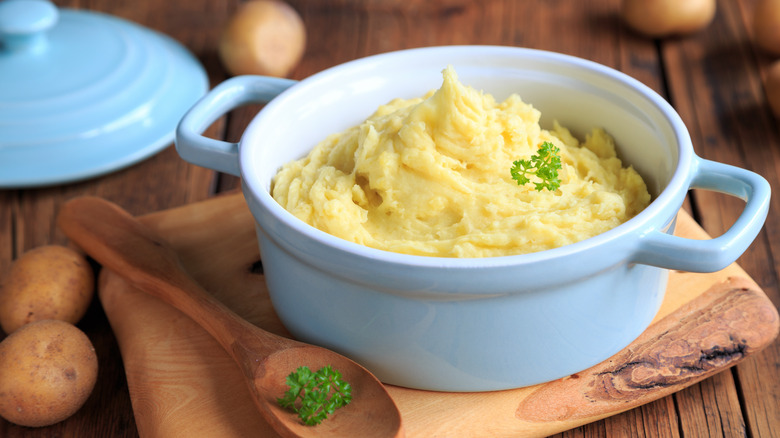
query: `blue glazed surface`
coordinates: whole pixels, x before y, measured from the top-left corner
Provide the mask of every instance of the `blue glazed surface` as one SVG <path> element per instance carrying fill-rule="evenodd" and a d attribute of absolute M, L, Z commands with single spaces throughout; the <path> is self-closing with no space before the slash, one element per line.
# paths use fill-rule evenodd
<path fill-rule="evenodd" d="M 208 167 L 215 166 L 241 176 L 244 194 L 255 220 L 269 291 L 275 309 L 291 333 L 299 339 L 333 348 L 362 363 L 385 382 L 416 388 L 446 391 L 479 391 L 515 388 L 564 377 L 604 360 L 634 340 L 648 325 L 661 305 L 669 270 L 715 271 L 734 261 L 754 239 L 766 219 L 770 194 L 768 182 L 752 172 L 696 157 L 686 128 L 670 105 L 643 84 L 607 67 L 569 56 L 523 48 L 452 46 L 409 50 L 370 57 L 334 67 L 295 84 L 265 77 L 241 77 L 228 80 L 193 107 L 178 126 L 177 149 L 188 161 Z M 619 155 L 642 174 L 654 198 L 650 206 L 630 221 L 598 236 L 553 250 L 515 256 L 469 259 L 412 256 L 381 251 L 338 239 L 303 223 L 279 206 L 270 196 L 271 179 L 282 164 L 305 155 L 320 139 L 360 122 L 378 106 L 396 97 L 417 97 L 440 85 L 440 71 L 448 64 L 454 65 L 462 82 L 502 98 L 515 92 L 539 109 L 547 126 L 555 119 L 578 135 L 600 125 L 615 138 Z M 698 241 L 672 236 L 676 215 L 691 187 L 721 191 L 746 200 L 746 207 L 732 228 L 714 240 Z M 202 138 L 199 133 L 214 119 L 246 98 L 269 102 L 252 122 L 237 145 Z M 245 91 L 275 89 L 278 95 Z"/>
<path fill-rule="evenodd" d="M 302 263 L 299 258 L 279 247 L 259 230 L 267 283 L 277 312 L 287 328 L 297 338 L 328 347 L 358 361 L 378 376 L 383 382 L 420 389 L 447 391 L 476 391 L 497 390 L 536 384 L 571 374 L 596 364 L 616 353 L 640 334 L 659 309 L 668 276 L 665 270 L 644 265 L 621 265 L 599 275 L 587 277 L 575 282 L 533 290 L 524 288 L 522 281 L 514 281 L 506 293 L 485 295 L 479 289 L 492 281 L 478 274 L 458 285 L 459 289 L 477 291 L 474 295 L 451 293 L 450 285 L 437 284 L 435 279 L 414 289 L 397 292 L 393 281 L 377 282 L 370 289 L 357 282 L 338 279 L 316 267 Z"/>
<path fill-rule="evenodd" d="M 29 0 L 5 0 L 0 9 L 0 85 L 0 187 L 26 187 L 68 182 L 103 174 L 137 162 L 161 150 L 172 142 L 176 125 L 185 111 L 208 90 L 208 78 L 200 63 L 179 43 L 166 36 L 119 18 L 88 11 L 46 8 L 48 2 Z M 22 12 L 38 10 L 39 20 L 35 21 L 33 13 L 21 14 L 19 8 Z M 26 23 L 21 30 L 14 23 Z"/>

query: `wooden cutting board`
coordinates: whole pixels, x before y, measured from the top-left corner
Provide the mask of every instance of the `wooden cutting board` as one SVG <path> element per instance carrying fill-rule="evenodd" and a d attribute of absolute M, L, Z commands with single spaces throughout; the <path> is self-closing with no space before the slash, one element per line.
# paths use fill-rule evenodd
<path fill-rule="evenodd" d="M 439 393 L 388 386 L 388 390 L 400 408 L 407 437 L 466 436 L 544 436 L 563 431 L 639 406 L 674 392 L 725 369 L 767 346 L 777 336 L 780 325 L 777 310 L 758 286 L 735 264 L 718 273 L 706 274 L 672 272 L 664 303 L 653 325 L 631 345 L 602 364 L 563 379 L 526 388 L 485 393 Z M 256 411 L 235 364 L 208 334 L 185 316 L 160 301 L 128 286 L 117 275 L 104 270 L 100 276 L 99 296 L 118 341 L 126 372 L 135 417 L 141 437 L 170 437 L 193 436 L 223 437 L 276 436 Z M 162 235 L 178 250 L 187 269 L 204 287 L 249 321 L 272 332 L 289 336 L 272 309 L 264 281 L 252 218 L 240 194 L 229 194 L 198 203 L 140 218 Z M 709 238 L 687 213 L 680 212 L 676 234 L 692 238 Z"/>

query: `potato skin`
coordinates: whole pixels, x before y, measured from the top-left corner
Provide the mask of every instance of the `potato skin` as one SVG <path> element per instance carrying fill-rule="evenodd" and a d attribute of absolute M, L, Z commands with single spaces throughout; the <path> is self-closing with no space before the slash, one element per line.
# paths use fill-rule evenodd
<path fill-rule="evenodd" d="M 73 415 L 86 401 L 93 390 L 97 377 L 98 363 L 94 348 L 88 337 L 77 327 L 67 322 L 55 320 L 42 320 L 25 325 L 0 342 L 0 416 L 15 424 L 31 427 L 40 427 L 57 423 Z"/>
<path fill-rule="evenodd" d="M 226 24 L 218 44 L 218 54 L 225 69 L 232 75 L 250 74 L 286 77 L 300 61 L 305 51 L 306 41 L 306 31 L 303 21 L 295 9 L 282 0 L 252 0 L 243 3 Z"/>
<path fill-rule="evenodd" d="M 780 0 L 759 0 L 754 6 L 752 21 L 753 32 L 756 44 L 771 55 L 780 55 Z"/>
<path fill-rule="evenodd" d="M 623 0 L 621 6 L 621 14 L 626 23 L 636 31 L 647 36 L 660 38 L 675 35 L 683 35 L 695 32 L 708 26 L 715 16 L 717 6 L 715 0 Z"/>
<path fill-rule="evenodd" d="M 38 320 L 49 319 L 61 320 L 75 324 L 84 316 L 94 294 L 94 273 L 86 258 L 74 250 L 63 246 L 49 245 L 36 248 L 26 252 L 14 261 L 0 289 L 0 326 L 8 335 L 25 324 Z"/>

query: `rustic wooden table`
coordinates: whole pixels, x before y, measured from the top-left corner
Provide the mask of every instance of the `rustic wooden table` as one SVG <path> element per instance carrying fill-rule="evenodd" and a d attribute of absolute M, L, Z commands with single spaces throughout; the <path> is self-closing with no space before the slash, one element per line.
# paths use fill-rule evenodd
<path fill-rule="evenodd" d="M 655 40 L 642 37 L 628 30 L 617 16 L 620 0 L 561 1 L 461 0 L 290 0 L 305 22 L 309 38 L 305 57 L 290 77 L 300 79 L 334 65 L 371 54 L 412 47 L 457 44 L 491 44 L 529 47 L 571 54 L 605 64 L 633 76 L 666 97 L 674 105 L 689 128 L 698 155 L 753 170 L 777 186 L 780 175 L 780 130 L 765 101 L 762 76 L 772 59 L 751 42 L 750 16 L 754 0 L 720 0 L 715 20 L 708 28 L 692 36 Z M 115 202 L 138 215 L 202 200 L 237 187 L 237 179 L 185 163 L 171 146 L 148 160 L 104 177 L 52 187 L 0 191 L 0 272 L 5 272 L 13 260 L 28 249 L 48 243 L 66 243 L 66 239 L 53 223 L 60 204 L 79 195 L 97 195 Z M 615 416 L 561 434 L 565 436 L 780 436 L 780 341 L 731 369 L 673 395 Z M 50 427 L 33 429 L 15 426 L 0 419 L 0 437 L 129 437 L 138 436 L 118 346 L 97 297 L 79 326 L 89 335 L 98 352 L 100 369 L 98 383 L 86 405 L 72 418 Z M 126 18 L 174 37 L 198 56 L 209 73 L 212 86 L 227 78 L 215 54 L 219 31 L 240 2 L 233 0 L 118 1 L 112 0 L 56 0 L 57 5 L 101 11 Z M 780 259 L 780 224 L 775 218 L 777 201 L 773 201 L 765 229 L 738 262 L 779 306 L 778 263 Z M 686 207 L 712 236 L 728 228 L 741 210 L 741 202 L 717 194 L 694 191 Z M 257 107 L 233 112 L 210 127 L 208 135 L 236 141 Z"/>

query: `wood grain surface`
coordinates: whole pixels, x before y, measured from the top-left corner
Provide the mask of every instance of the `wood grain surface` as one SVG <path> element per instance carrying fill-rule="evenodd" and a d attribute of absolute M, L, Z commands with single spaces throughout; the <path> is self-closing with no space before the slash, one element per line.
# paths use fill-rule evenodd
<path fill-rule="evenodd" d="M 736 364 L 769 345 L 780 331 L 780 318 L 774 305 L 738 265 L 733 265 L 722 271 L 710 274 L 672 273 L 663 305 L 652 326 L 624 350 L 600 364 L 566 378 L 528 388 L 484 393 L 442 393 L 387 386 L 400 409 L 408 437 L 531 436 L 546 436 L 625 411 L 673 393 Z M 275 436 L 255 410 L 245 408 L 253 404 L 235 365 L 215 341 L 204 335 L 205 331 L 168 305 L 133 288 L 109 270 L 101 274 L 100 298 L 121 348 L 138 429 L 145 436 L 167 437 L 207 430 L 210 437 L 239 438 L 248 430 L 263 430 L 262 436 Z M 239 193 L 143 217 L 145 223 L 160 233 L 178 251 L 188 271 L 215 296 L 252 323 L 276 333 L 287 335 L 274 313 L 263 278 L 257 266 L 262 264 L 255 240 L 253 219 Z M 704 240 L 708 235 L 683 211 L 678 220 L 677 235 Z"/>
<path fill-rule="evenodd" d="M 631 32 L 617 16 L 621 0 L 536 0 L 289 0 L 304 20 L 309 38 L 305 57 L 290 77 L 300 79 L 344 61 L 396 49 L 445 44 L 496 44 L 546 49 L 583 57 L 621 70 L 653 88 L 673 104 L 690 130 L 696 152 L 701 156 L 752 170 L 766 177 L 774 188 L 780 183 L 780 132 L 764 98 L 763 79 L 768 65 L 775 60 L 753 44 L 750 17 L 756 0 L 720 0 L 713 24 L 691 36 L 652 40 Z M 723 436 L 780 437 L 780 342 L 776 342 L 726 372 L 719 373 L 683 390 L 628 411 L 563 432 L 559 436 L 656 437 Z M 49 243 L 67 243 L 53 223 L 59 206 L 72 197 L 89 194 L 107 198 L 138 216 L 206 199 L 238 186 L 238 179 L 185 163 L 171 147 L 137 165 L 88 181 L 34 189 L 0 190 L 0 278 L 14 259 L 30 248 Z M 41 429 L 22 428 L 0 420 L 0 437 L 135 437 L 139 435 L 116 339 L 97 298 L 79 325 L 96 345 L 100 366 L 98 385 L 84 407 L 67 421 Z M 146 0 L 54 0 L 57 5 L 100 11 L 129 19 L 169 35 L 187 46 L 205 65 L 213 87 L 227 77 L 216 56 L 217 35 L 240 0 L 170 0 L 165 2 Z M 780 303 L 777 266 L 780 259 L 780 221 L 776 220 L 778 197 L 773 198 L 766 227 L 738 262 L 777 307 Z M 710 235 L 718 235 L 730 226 L 743 207 L 740 201 L 714 193 L 693 191 L 685 207 Z M 206 133 L 211 136 L 236 141 L 258 107 L 249 107 L 234 112 L 214 123 Z"/>

